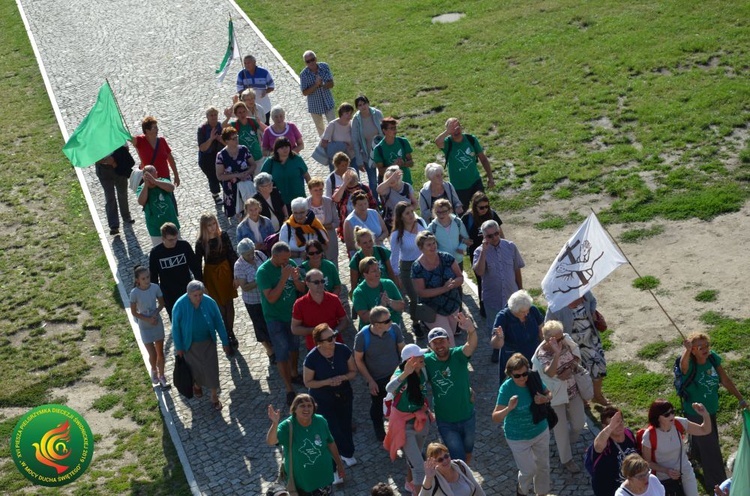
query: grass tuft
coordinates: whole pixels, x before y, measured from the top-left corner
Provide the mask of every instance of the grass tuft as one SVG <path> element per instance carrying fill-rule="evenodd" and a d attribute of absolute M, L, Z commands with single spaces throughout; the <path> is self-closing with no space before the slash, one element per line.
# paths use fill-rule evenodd
<path fill-rule="evenodd" d="M 712 302 L 716 301 L 719 291 L 717 290 L 705 290 L 698 293 L 695 297 L 695 301 L 702 302 Z"/>
<path fill-rule="evenodd" d="M 660 280 L 653 276 L 644 276 L 634 279 L 632 285 L 634 288 L 639 289 L 643 291 L 648 290 L 652 290 L 656 288 L 660 285 Z"/>
<path fill-rule="evenodd" d="M 649 228 L 634 229 L 623 232 L 620 236 L 620 240 L 625 243 L 636 243 L 648 238 L 656 236 L 664 232 L 664 226 L 660 225 L 655 225 Z"/>

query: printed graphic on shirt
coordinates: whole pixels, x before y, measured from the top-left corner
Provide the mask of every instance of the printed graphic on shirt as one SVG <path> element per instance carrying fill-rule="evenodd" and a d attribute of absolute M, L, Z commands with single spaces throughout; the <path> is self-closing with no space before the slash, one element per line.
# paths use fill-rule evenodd
<path fill-rule="evenodd" d="M 465 149 L 456 151 L 455 158 L 460 164 L 457 168 L 459 172 L 469 169 L 469 167 L 474 166 L 476 162 L 475 153 L 472 147 L 470 146 Z"/>
<path fill-rule="evenodd" d="M 703 399 L 707 399 L 712 392 L 716 390 L 720 381 L 718 374 L 715 368 L 711 367 L 706 373 L 700 375 L 696 382 L 701 386 L 701 391 L 699 391 L 703 393 Z"/>
<path fill-rule="evenodd" d="M 451 371 L 449 366 L 443 371 L 436 371 L 431 379 L 433 387 L 433 391 L 436 396 L 446 396 L 454 384 L 451 378 Z"/>
<path fill-rule="evenodd" d="M 181 254 L 170 257 L 164 258 L 159 259 L 159 264 L 161 269 L 169 269 L 178 266 L 187 264 L 187 262 L 185 254 Z"/>
<path fill-rule="evenodd" d="M 309 439 L 305 439 L 305 441 L 299 450 L 300 454 L 303 455 L 308 462 L 304 462 L 303 466 L 307 467 L 313 465 L 316 461 L 322 454 L 320 446 L 323 444 L 321 439 L 319 435 L 315 435 L 315 441 L 313 442 Z"/>

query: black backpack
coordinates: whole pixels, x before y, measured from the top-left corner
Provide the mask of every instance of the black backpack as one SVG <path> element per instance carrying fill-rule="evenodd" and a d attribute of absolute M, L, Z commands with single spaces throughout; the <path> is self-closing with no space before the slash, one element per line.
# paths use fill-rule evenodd
<path fill-rule="evenodd" d="M 454 143 L 453 139 L 449 137 L 447 141 L 447 148 L 445 151 L 445 164 L 447 168 L 450 153 Z M 478 144 L 476 139 L 473 135 L 467 134 L 463 134 L 464 137 L 468 139 L 469 142 L 473 149 L 477 149 L 476 148 Z"/>

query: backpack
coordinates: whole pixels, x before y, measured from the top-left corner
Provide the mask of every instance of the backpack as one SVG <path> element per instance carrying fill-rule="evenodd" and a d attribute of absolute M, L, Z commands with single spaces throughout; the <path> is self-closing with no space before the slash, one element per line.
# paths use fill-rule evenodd
<path fill-rule="evenodd" d="M 461 226 L 465 227 L 462 222 L 457 216 L 453 216 L 453 221 L 456 225 L 458 229 L 459 233 L 459 244 L 463 243 L 466 238 L 461 235 Z M 437 223 L 431 223 L 428 227 L 428 229 L 433 235 L 437 235 Z"/>
<path fill-rule="evenodd" d="M 651 461 L 656 463 L 655 454 L 657 447 L 657 437 L 656 428 L 650 425 L 645 428 L 639 429 L 636 434 L 636 438 L 635 442 L 637 451 L 642 455 L 642 441 L 644 436 L 648 433 L 651 446 L 650 448 L 651 454 Z M 685 429 L 680 422 L 675 421 L 675 426 L 680 438 L 681 443 L 685 433 Z"/>
<path fill-rule="evenodd" d="M 694 381 L 697 370 L 697 366 L 688 367 L 688 374 L 683 374 L 680 367 L 681 357 L 679 354 L 675 359 L 673 369 L 674 377 L 673 384 L 682 404 L 689 401 L 689 396 L 687 392 L 687 387 Z M 715 369 L 718 365 L 713 354 L 709 353 L 708 360 Z M 694 364 L 694 360 L 691 356 L 690 363 Z"/>
<path fill-rule="evenodd" d="M 368 332 L 363 334 L 363 353 L 365 353 L 369 347 L 371 339 L 369 329 Z M 396 344 L 396 346 L 398 345 L 396 332 L 394 331 L 392 325 L 388 330 L 388 332 L 391 336 Z"/>
<path fill-rule="evenodd" d="M 447 168 L 448 162 L 451 150 L 454 142 L 452 138 L 448 137 L 447 144 L 447 149 L 444 151 L 445 155 L 445 162 Z M 469 142 L 469 143 L 473 149 L 477 149 L 476 148 L 478 144 L 476 139 L 473 135 L 467 134 L 462 134 Z"/>
<path fill-rule="evenodd" d="M 602 457 L 609 449 L 609 443 L 602 452 L 598 454 L 595 452 L 593 443 L 587 448 L 584 458 L 584 466 L 589 475 L 593 476 L 596 466 Z M 637 441 L 633 434 L 629 429 L 625 429 L 624 432 L 626 437 L 631 440 L 636 445 Z"/>

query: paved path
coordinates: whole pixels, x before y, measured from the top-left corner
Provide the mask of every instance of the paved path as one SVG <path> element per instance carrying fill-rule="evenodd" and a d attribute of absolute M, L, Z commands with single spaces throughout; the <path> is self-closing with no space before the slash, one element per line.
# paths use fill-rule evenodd
<path fill-rule="evenodd" d="M 21 0 L 67 129 L 72 131 L 89 110 L 105 77 L 109 78 L 132 134 L 140 133 L 140 118 L 152 114 L 159 120 L 160 134 L 170 142 L 183 181 L 176 193 L 180 208 L 183 237 L 191 242 L 196 238 L 200 213 L 216 210 L 197 162 L 195 131 L 210 104 L 223 109 L 233 91 L 233 78 L 240 66 L 236 62 L 224 85 L 218 88 L 212 76 L 226 45 L 226 23 L 229 12 L 235 16 L 238 38 L 243 54 L 254 53 L 260 65 L 269 69 L 277 83 L 272 102 L 285 106 L 288 120 L 298 124 L 308 147 L 302 153 L 314 176 L 327 172 L 308 158 L 317 139 L 295 76 L 248 24 L 238 17 L 233 5 L 225 1 L 103 0 L 98 2 L 38 0 Z M 279 457 L 275 449 L 265 445 L 267 404 L 284 405 L 284 391 L 275 369 L 270 368 L 261 346 L 255 343 L 247 313 L 238 298 L 236 330 L 241 343 L 240 353 L 230 360 L 220 358 L 223 413 L 214 413 L 207 400 L 186 400 L 174 393 L 165 396 L 198 488 L 205 494 L 259 494 L 276 476 Z M 481 333 L 480 347 L 472 361 L 478 417 L 474 467 L 488 495 L 515 495 L 515 466 L 499 428 L 489 421 L 498 387 L 496 368 L 490 365 L 486 331 Z M 348 470 L 348 482 L 336 490 L 339 495 L 364 495 L 378 480 L 403 488 L 405 464 L 401 459 L 392 464 L 373 436 L 368 414 L 369 399 L 364 382 L 359 377 L 355 383 L 356 456 L 360 464 Z M 111 240 L 120 279 L 130 288 L 133 267 L 146 262 L 151 245 L 134 195 L 129 201 L 137 224 Z M 552 443 L 553 493 L 561 495 L 591 495 L 586 475 L 572 476 L 561 468 Z M 102 223 L 106 227 L 102 191 L 91 167 L 84 172 Z M 584 443 L 589 443 L 593 436 L 587 429 L 583 441 L 576 446 L 576 457 L 581 460 Z M 468 287 L 467 305 L 479 315 Z M 340 260 L 343 275 L 348 274 L 345 255 Z M 224 228 L 229 226 L 220 215 Z"/>

